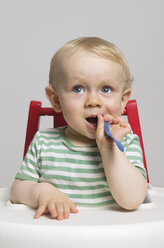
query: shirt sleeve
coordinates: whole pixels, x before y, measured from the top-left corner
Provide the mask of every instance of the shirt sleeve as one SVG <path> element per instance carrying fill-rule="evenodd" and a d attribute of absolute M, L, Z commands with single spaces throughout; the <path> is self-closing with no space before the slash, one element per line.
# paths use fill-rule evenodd
<path fill-rule="evenodd" d="M 142 173 L 146 180 L 147 180 L 147 176 L 143 161 L 143 155 L 142 150 L 140 144 L 139 137 L 131 132 L 131 133 L 125 136 L 122 143 L 125 149 L 125 153 L 130 162 L 138 169 L 139 169 L 141 173 Z"/>
<path fill-rule="evenodd" d="M 26 180 L 31 180 L 37 182 L 39 182 L 40 175 L 39 174 L 39 153 L 40 155 L 39 149 L 40 151 L 39 146 L 40 148 L 38 139 L 39 137 L 39 132 L 37 132 L 34 137 L 29 147 L 26 155 L 23 161 L 20 169 L 16 175 L 15 179 Z"/>

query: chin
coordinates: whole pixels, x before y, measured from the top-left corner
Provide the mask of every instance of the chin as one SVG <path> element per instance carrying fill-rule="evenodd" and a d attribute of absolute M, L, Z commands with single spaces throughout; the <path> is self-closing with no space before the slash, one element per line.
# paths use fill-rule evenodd
<path fill-rule="evenodd" d="M 86 135 L 86 137 L 92 140 L 95 140 L 96 139 L 96 135 L 94 134 L 90 134 Z"/>

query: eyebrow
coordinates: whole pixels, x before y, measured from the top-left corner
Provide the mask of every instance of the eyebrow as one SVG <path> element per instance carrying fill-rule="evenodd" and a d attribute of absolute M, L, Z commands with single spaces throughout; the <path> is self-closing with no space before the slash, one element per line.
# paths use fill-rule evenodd
<path fill-rule="evenodd" d="M 105 84 L 113 86 L 115 86 L 119 87 L 119 82 L 118 81 L 114 81 L 109 79 L 110 80 L 103 80 L 99 83 L 103 85 L 104 84 L 105 86 Z"/>

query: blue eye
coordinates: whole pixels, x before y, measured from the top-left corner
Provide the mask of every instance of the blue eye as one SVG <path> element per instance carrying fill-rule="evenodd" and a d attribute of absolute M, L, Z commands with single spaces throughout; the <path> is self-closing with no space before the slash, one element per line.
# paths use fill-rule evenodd
<path fill-rule="evenodd" d="M 73 89 L 74 92 L 77 93 L 82 93 L 83 92 L 83 88 L 80 86 L 75 86 Z"/>
<path fill-rule="evenodd" d="M 110 93 L 111 92 L 111 88 L 108 86 L 106 86 L 102 88 L 102 92 L 105 93 Z"/>

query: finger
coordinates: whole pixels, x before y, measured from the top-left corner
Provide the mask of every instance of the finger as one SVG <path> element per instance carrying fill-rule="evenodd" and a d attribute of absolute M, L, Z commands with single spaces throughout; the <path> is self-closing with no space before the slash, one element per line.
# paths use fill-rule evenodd
<path fill-rule="evenodd" d="M 109 124 L 117 124 L 115 125 L 126 122 L 120 117 L 116 117 L 112 119 L 112 122 L 111 120 Z"/>
<path fill-rule="evenodd" d="M 78 213 L 79 211 L 76 206 L 71 200 L 70 203 L 70 212 L 73 213 Z"/>
<path fill-rule="evenodd" d="M 68 220 L 70 211 L 70 206 L 68 202 L 64 202 L 63 205 L 63 216 L 66 220 L 67 218 Z"/>
<path fill-rule="evenodd" d="M 55 209 L 55 204 L 52 202 L 51 201 L 48 205 L 48 207 L 47 207 L 50 214 L 53 218 L 56 218 L 57 216 L 56 207 Z"/>
<path fill-rule="evenodd" d="M 129 123 L 125 121 L 121 121 L 123 122 L 120 122 L 120 127 L 131 129 L 131 127 Z"/>
<path fill-rule="evenodd" d="M 104 114 L 103 118 L 104 116 L 104 121 L 106 121 L 110 123 L 110 121 L 111 123 L 113 119 L 114 119 L 112 115 L 108 114 Z"/>
<path fill-rule="evenodd" d="M 43 205 L 39 206 L 39 207 L 36 212 L 34 218 L 36 219 L 40 218 L 40 216 L 44 213 L 46 209 L 46 205 Z"/>
<path fill-rule="evenodd" d="M 105 133 L 104 128 L 104 119 L 102 115 L 97 115 L 98 120 L 97 124 L 96 135 L 97 137 L 101 137 L 104 136 L 104 131 Z"/>
<path fill-rule="evenodd" d="M 63 204 L 61 202 L 57 202 L 56 205 L 57 219 L 59 220 L 63 220 Z"/>
<path fill-rule="evenodd" d="M 112 120 L 109 124 L 111 124 L 115 125 L 120 124 L 120 123 L 119 119 L 116 118 Z"/>
<path fill-rule="evenodd" d="M 121 119 L 120 124 L 121 127 L 127 127 L 131 129 L 131 127 L 129 123 L 130 122 L 124 121 L 126 120 Z"/>

